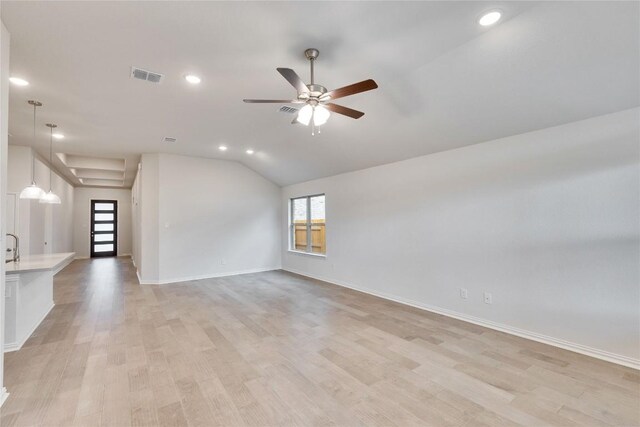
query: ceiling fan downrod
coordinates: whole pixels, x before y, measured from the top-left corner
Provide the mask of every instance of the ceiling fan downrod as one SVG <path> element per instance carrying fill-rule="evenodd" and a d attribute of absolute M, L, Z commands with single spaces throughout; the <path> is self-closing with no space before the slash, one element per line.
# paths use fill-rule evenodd
<path fill-rule="evenodd" d="M 314 85 L 315 81 L 314 70 L 314 63 L 315 59 L 319 56 L 319 50 L 314 48 L 310 48 L 305 50 L 305 56 L 310 62 L 310 85 Z"/>

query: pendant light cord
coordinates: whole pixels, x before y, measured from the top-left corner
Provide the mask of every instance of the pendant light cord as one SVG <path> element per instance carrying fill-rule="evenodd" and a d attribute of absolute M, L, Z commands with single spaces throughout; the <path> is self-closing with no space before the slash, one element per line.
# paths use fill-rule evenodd
<path fill-rule="evenodd" d="M 32 184 L 35 183 L 35 157 L 36 135 L 36 111 L 37 105 L 35 102 L 33 105 L 34 110 L 33 121 L 33 142 L 32 140 L 33 145 L 32 150 L 35 150 L 32 154 Z"/>
<path fill-rule="evenodd" d="M 54 126 L 50 127 L 50 157 L 49 161 L 50 181 L 50 193 L 52 190 L 52 167 L 53 169 L 52 162 L 52 147 L 53 135 L 52 137 L 53 131 L 53 127 Z"/>

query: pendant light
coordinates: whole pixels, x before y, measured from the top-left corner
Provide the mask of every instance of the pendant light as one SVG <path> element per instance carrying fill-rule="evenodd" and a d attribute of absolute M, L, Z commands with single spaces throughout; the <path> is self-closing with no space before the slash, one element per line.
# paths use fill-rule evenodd
<path fill-rule="evenodd" d="M 53 129 L 58 126 L 54 124 L 48 123 L 45 125 L 50 128 L 50 145 L 49 168 L 50 173 L 49 186 L 49 191 L 45 194 L 39 199 L 39 203 L 54 204 L 60 204 L 61 200 L 56 194 L 52 192 L 52 168 L 53 170 L 52 161 L 52 156 L 53 134 Z"/>
<path fill-rule="evenodd" d="M 23 189 L 20 194 L 20 199 L 40 199 L 44 195 L 44 191 L 39 187 L 37 185 L 35 181 L 35 153 L 33 153 L 32 158 L 32 180 L 31 184 Z M 44 105 L 40 102 L 32 100 L 29 100 L 28 103 L 33 106 L 33 148 L 35 151 L 36 139 L 36 108 Z"/>

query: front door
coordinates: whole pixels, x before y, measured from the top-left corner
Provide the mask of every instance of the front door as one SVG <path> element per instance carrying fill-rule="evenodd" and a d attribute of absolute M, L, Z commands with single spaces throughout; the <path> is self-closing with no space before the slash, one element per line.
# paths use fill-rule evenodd
<path fill-rule="evenodd" d="M 117 201 L 113 200 L 91 200 L 91 230 L 90 249 L 91 257 L 104 257 L 117 255 Z"/>

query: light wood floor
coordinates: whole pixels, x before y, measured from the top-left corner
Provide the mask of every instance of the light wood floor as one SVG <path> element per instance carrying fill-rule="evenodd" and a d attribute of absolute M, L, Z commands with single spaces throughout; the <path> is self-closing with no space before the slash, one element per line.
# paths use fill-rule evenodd
<path fill-rule="evenodd" d="M 428 425 L 640 425 L 640 375 L 637 371 L 443 317 L 284 272 L 271 272 L 158 286 L 139 286 L 130 260 L 121 258 L 75 261 L 55 279 L 55 308 L 21 350 L 5 355 L 5 384 L 11 394 L 1 411 L 1 427 L 17 425 L 115 425 L 198 425 L 202 426 L 279 425 L 395 426 Z"/>

